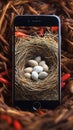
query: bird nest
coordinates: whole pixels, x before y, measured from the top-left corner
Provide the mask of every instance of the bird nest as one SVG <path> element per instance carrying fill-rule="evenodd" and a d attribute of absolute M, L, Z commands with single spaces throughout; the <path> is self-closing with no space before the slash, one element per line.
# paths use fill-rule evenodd
<path fill-rule="evenodd" d="M 44 36 L 44 38 L 37 36 L 39 37 L 33 37 L 35 38 L 30 37 L 30 40 L 28 40 L 24 38 L 20 38 L 20 40 L 16 42 L 15 51 L 15 67 L 16 65 L 15 80 L 16 81 L 15 84 L 16 84 L 15 91 L 16 99 L 20 99 L 25 100 L 23 99 L 30 100 L 30 97 L 33 95 L 32 99 L 34 100 L 38 99 L 36 100 L 42 99 L 40 100 L 49 99 L 57 99 L 58 97 L 57 98 L 58 80 L 57 82 L 58 76 L 58 61 L 57 59 L 58 45 L 57 41 L 55 40 L 53 35 L 49 34 L 49 36 Z M 41 56 L 43 60 L 45 60 L 49 68 L 48 73 L 48 77 L 47 77 L 43 80 L 34 81 L 31 79 L 26 78 L 24 74 L 24 68 L 28 67 L 28 60 L 33 59 L 39 55 Z M 55 93 L 57 94 L 54 94 Z"/>

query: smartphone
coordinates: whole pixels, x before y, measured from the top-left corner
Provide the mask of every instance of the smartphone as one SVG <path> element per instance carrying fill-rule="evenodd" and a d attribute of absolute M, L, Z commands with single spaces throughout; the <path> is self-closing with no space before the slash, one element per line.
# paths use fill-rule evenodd
<path fill-rule="evenodd" d="M 12 39 L 13 37 L 12 52 L 12 92 L 13 98 L 12 96 L 13 101 L 13 105 L 14 107 L 18 107 L 23 110 L 34 111 L 34 110 L 43 109 L 53 109 L 58 106 L 61 102 L 61 68 L 60 63 L 61 57 L 61 26 L 59 17 L 58 17 L 54 15 L 38 15 L 40 16 L 32 15 L 23 15 L 21 16 L 16 16 L 14 20 L 12 30 L 13 30 L 13 34 Z"/>

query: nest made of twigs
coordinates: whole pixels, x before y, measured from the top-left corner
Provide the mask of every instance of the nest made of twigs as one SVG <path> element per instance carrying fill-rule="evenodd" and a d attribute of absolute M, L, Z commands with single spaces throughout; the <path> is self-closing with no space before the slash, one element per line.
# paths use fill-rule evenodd
<path fill-rule="evenodd" d="M 21 37 L 20 40 L 16 43 L 15 52 L 16 74 L 15 78 L 16 82 L 16 92 L 15 90 L 16 99 L 23 99 L 30 100 L 30 96 L 34 95 L 32 96 L 33 100 L 38 99 L 36 100 L 42 99 L 40 100 L 55 98 L 53 99 L 57 99 L 58 98 L 57 95 L 58 95 L 57 92 L 58 87 L 57 89 L 58 84 L 57 86 L 58 72 L 58 66 L 57 62 L 58 62 L 57 58 L 58 46 L 57 41 L 55 40 L 53 35 L 49 35 L 48 37 L 46 36 L 43 37 L 45 38 L 38 37 L 40 36 L 36 37 L 32 38 L 32 37 L 28 40 L 24 38 L 22 39 Z M 49 66 L 48 77 L 43 80 L 34 81 L 31 79 L 29 79 L 25 78 L 24 73 L 24 68 L 28 65 L 27 62 L 28 60 L 33 59 L 37 56 L 39 55 L 41 56 L 43 60 L 45 60 L 48 66 Z M 54 98 L 54 91 L 56 93 Z"/>

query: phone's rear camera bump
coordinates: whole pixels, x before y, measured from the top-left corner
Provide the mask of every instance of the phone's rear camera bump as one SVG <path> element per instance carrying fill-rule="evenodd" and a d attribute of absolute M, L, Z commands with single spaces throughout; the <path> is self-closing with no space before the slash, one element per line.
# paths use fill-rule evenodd
<path fill-rule="evenodd" d="M 33 105 L 33 110 L 37 111 L 37 110 L 41 108 L 41 103 L 39 102 L 34 102 Z"/>

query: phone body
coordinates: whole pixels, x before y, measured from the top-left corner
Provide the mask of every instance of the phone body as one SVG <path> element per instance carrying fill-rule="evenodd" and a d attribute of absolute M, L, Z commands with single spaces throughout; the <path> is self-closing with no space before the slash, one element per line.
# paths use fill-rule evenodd
<path fill-rule="evenodd" d="M 32 111 L 40 109 L 40 108 L 45 109 L 52 109 L 59 105 L 61 102 L 61 64 L 60 66 L 61 58 L 61 27 L 60 20 L 57 16 L 53 15 L 38 15 L 40 16 L 32 15 L 24 15 L 22 16 L 16 16 L 14 20 L 12 30 L 13 30 L 13 34 L 12 55 L 12 93 L 13 97 L 12 98 L 14 107 L 18 107 L 23 110 L 27 110 Z M 34 39 L 38 39 L 39 36 L 42 40 L 45 38 L 44 42 L 46 43 L 46 40 L 48 40 L 47 44 L 48 44 L 50 39 L 49 40 L 50 35 L 52 37 L 53 34 L 53 37 L 56 42 L 51 43 L 49 47 L 50 47 L 53 53 L 53 48 L 55 52 L 56 50 L 56 61 L 52 62 L 49 58 L 50 63 L 47 62 L 48 58 L 48 56 L 46 60 L 45 57 L 46 52 L 49 53 L 49 52 L 46 48 L 44 56 L 42 56 L 44 52 L 42 50 L 38 51 L 37 52 L 37 56 L 41 55 L 43 61 L 45 59 L 47 63 L 47 64 L 51 64 L 51 67 L 49 68 L 48 77 L 50 72 L 51 74 L 51 68 L 54 67 L 55 67 L 53 63 L 55 63 L 56 67 L 56 68 L 52 69 L 52 80 L 50 81 L 49 80 L 50 77 L 48 79 L 48 81 L 46 79 L 44 80 L 33 81 L 31 77 L 31 82 L 34 82 L 36 89 L 37 83 L 38 82 L 40 82 L 39 86 L 42 83 L 41 87 L 45 86 L 46 87 L 43 82 L 47 82 L 49 81 L 48 85 L 48 87 L 53 83 L 55 87 L 52 90 L 52 88 L 45 90 L 44 88 L 44 92 L 42 91 L 42 93 L 36 91 L 37 89 L 32 93 L 32 89 L 27 89 L 24 80 L 28 80 L 30 79 L 25 78 L 25 72 L 23 72 L 24 77 L 23 77 L 21 72 L 24 71 L 25 67 L 22 69 L 24 67 L 19 67 L 22 66 L 23 62 L 25 62 L 25 58 L 24 60 L 21 64 L 21 60 L 22 54 L 23 52 L 24 58 L 26 54 L 25 51 L 25 47 L 26 39 L 29 43 L 29 45 L 32 44 L 32 41 L 35 42 Z M 30 60 L 34 60 L 32 59 L 36 58 L 36 54 L 34 53 L 34 58 L 29 58 L 30 56 L 28 53 L 28 59 Z M 21 50 L 16 46 L 21 46 L 20 43 L 23 44 L 22 50 Z M 34 44 L 34 48 L 31 50 L 35 51 L 37 48 Z M 29 81 L 29 85 L 28 87 L 30 87 L 30 81 Z M 56 70 L 55 74 L 53 70 L 55 70 L 56 69 Z M 45 98 L 44 93 L 47 95 Z M 20 55 L 17 56 L 18 53 L 20 53 Z M 56 79 L 55 76 L 56 73 L 57 74 Z M 55 80 L 54 82 L 53 80 L 55 78 Z M 21 31 L 22 29 L 23 31 L 23 32 Z M 18 60 L 19 57 L 19 61 L 16 60 Z M 54 45 L 52 44 L 55 43 Z M 41 52 L 40 54 L 38 53 Z M 24 90 L 23 88 L 24 85 Z M 18 64 L 16 63 L 18 62 Z M 31 87 L 32 88 L 32 84 Z M 22 42 L 19 42 L 20 41 Z M 43 42 L 42 43 L 43 45 Z M 27 47 L 26 48 L 27 50 Z M 55 53 L 54 54 L 55 56 Z M 52 57 L 52 54 L 51 55 Z M 54 73 L 54 76 L 53 75 Z"/>

